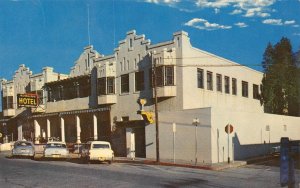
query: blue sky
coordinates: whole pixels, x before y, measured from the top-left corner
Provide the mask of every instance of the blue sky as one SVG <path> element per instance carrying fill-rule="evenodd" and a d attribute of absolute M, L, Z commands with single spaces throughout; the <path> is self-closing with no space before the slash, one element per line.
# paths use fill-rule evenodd
<path fill-rule="evenodd" d="M 75 0 L 0 0 L 0 78 L 11 80 L 14 73 L 18 68 L 19 64 L 26 64 L 34 74 L 41 72 L 42 67 L 51 66 L 57 72 L 68 74 L 74 62 L 88 44 L 88 10 L 89 5 L 91 43 L 98 52 L 105 55 L 112 54 L 119 41 L 124 39 L 127 31 L 134 29 L 140 34 L 145 34 L 146 38 L 151 40 L 152 44 L 172 39 L 172 33 L 181 30 L 188 32 L 193 46 L 236 62 L 246 65 L 258 70 L 262 68 L 258 66 L 253 66 L 261 63 L 263 53 L 268 42 L 275 44 L 284 36 L 290 38 L 294 52 L 300 49 L 300 0 L 217 0 L 213 1 L 207 0 Z"/>

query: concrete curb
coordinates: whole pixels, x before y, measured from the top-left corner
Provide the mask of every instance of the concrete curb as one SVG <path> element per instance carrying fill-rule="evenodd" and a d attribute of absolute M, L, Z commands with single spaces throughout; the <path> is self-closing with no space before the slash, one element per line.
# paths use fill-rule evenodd
<path fill-rule="evenodd" d="M 157 163 L 156 161 L 150 160 L 137 160 L 115 159 L 114 162 L 119 163 L 126 163 L 137 164 L 152 165 L 171 166 L 180 167 L 197 169 L 210 170 L 218 171 L 223 170 L 229 168 L 234 168 L 247 165 L 247 162 L 245 161 L 238 161 L 230 163 L 224 163 L 208 165 L 200 165 L 184 164 L 165 162 L 161 162 Z"/>

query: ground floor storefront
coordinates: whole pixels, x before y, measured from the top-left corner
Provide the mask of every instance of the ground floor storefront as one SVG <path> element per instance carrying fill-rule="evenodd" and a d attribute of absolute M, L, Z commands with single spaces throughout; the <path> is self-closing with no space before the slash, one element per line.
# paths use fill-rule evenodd
<path fill-rule="evenodd" d="M 32 141 L 36 144 L 44 144 L 49 141 L 53 140 L 66 142 L 68 145 L 79 144 L 94 140 L 108 141 L 111 142 L 112 148 L 115 152 L 115 156 L 119 156 L 132 158 L 139 157 L 146 157 L 145 142 L 145 122 L 142 120 L 114 122 L 111 122 L 110 112 L 110 108 L 99 108 L 95 109 L 91 109 L 62 112 L 53 113 L 33 114 L 27 111 L 15 117 L 8 119 L 2 119 L 1 122 L 3 126 L 1 126 L 4 138 L 1 143 L 22 140 Z"/>

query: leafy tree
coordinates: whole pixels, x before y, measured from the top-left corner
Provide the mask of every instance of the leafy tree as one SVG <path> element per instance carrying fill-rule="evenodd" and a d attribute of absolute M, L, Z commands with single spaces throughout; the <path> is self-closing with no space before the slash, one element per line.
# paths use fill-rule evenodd
<path fill-rule="evenodd" d="M 277 114 L 298 115 L 298 107 L 297 103 L 299 90 L 298 81 L 297 69 L 295 60 L 293 58 L 292 47 L 288 38 L 283 37 L 274 47 L 269 43 L 266 48 L 263 57 L 262 66 L 264 70 L 264 76 L 262 80 L 262 91 L 261 102 L 265 108 L 265 112 Z"/>

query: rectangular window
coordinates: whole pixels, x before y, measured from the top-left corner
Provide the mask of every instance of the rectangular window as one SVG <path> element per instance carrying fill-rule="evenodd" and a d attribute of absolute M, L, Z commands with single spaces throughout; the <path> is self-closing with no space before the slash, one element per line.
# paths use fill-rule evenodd
<path fill-rule="evenodd" d="M 174 85 L 174 67 L 172 66 L 165 66 L 165 84 L 166 86 L 170 86 Z"/>
<path fill-rule="evenodd" d="M 135 75 L 135 91 L 140 91 L 144 90 L 144 71 L 138 71 L 140 72 L 136 72 Z"/>
<path fill-rule="evenodd" d="M 115 84 L 114 81 L 115 83 L 115 78 L 113 77 L 107 77 L 107 94 L 115 94 Z"/>
<path fill-rule="evenodd" d="M 233 95 L 237 95 L 237 80 L 234 78 L 232 78 L 232 93 Z"/>
<path fill-rule="evenodd" d="M 213 79 L 212 72 L 207 71 L 207 89 L 209 90 L 213 90 Z"/>
<path fill-rule="evenodd" d="M 98 95 L 105 95 L 106 93 L 106 79 L 104 78 L 99 78 L 98 81 L 98 85 L 97 83 L 98 89 Z"/>
<path fill-rule="evenodd" d="M 129 91 L 129 74 L 123 74 L 125 75 L 121 75 L 121 93 L 128 93 Z"/>
<path fill-rule="evenodd" d="M 217 84 L 217 91 L 222 92 L 222 75 L 221 74 L 217 74 L 216 76 Z"/>
<path fill-rule="evenodd" d="M 248 97 L 248 82 L 244 81 L 242 81 L 242 96 L 244 97 Z"/>
<path fill-rule="evenodd" d="M 203 69 L 197 68 L 197 78 L 198 88 L 204 88 L 204 78 L 203 71 L 204 73 Z"/>
<path fill-rule="evenodd" d="M 256 99 L 260 99 L 259 92 L 259 86 L 255 84 L 253 84 L 253 98 Z"/>
<path fill-rule="evenodd" d="M 156 86 L 163 86 L 164 84 L 164 75 L 163 66 L 159 66 L 161 67 L 156 67 L 155 73 L 156 75 L 155 74 L 156 78 Z"/>
<path fill-rule="evenodd" d="M 3 97 L 2 100 L 2 106 L 3 110 L 9 109 L 13 109 L 13 96 L 5 96 L 7 97 Z"/>
<path fill-rule="evenodd" d="M 229 94 L 230 92 L 230 84 L 229 77 L 227 76 L 225 76 L 225 93 Z"/>

